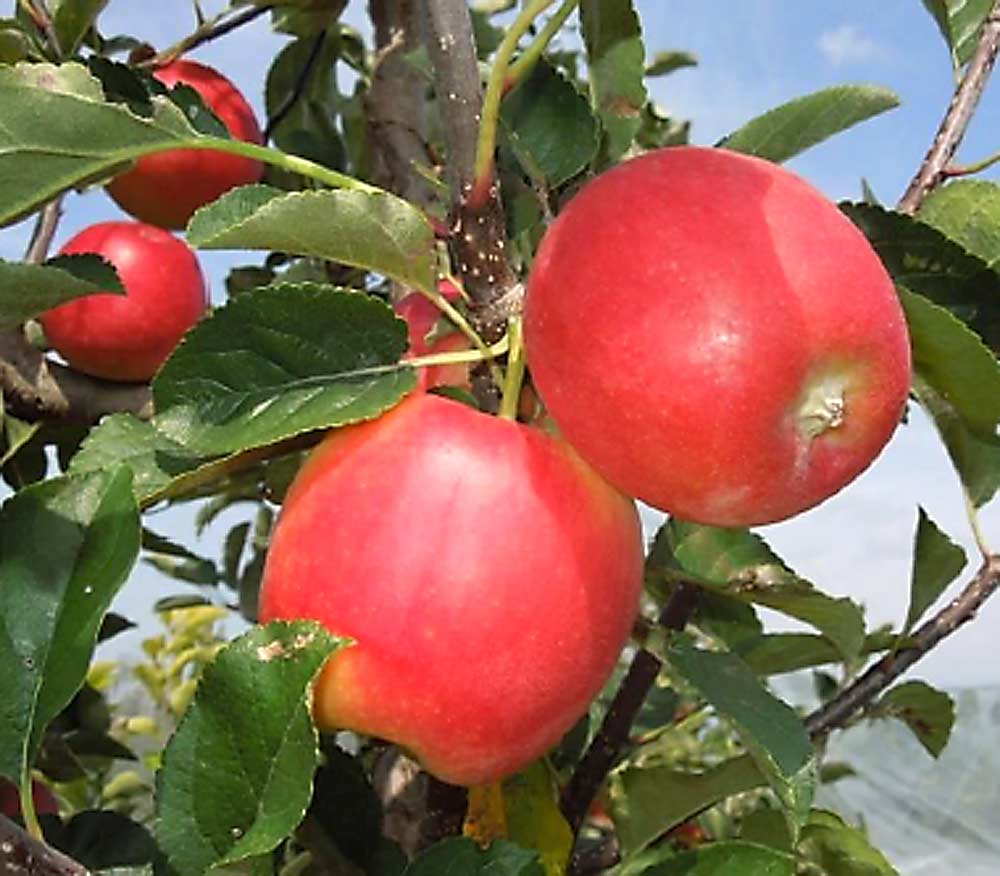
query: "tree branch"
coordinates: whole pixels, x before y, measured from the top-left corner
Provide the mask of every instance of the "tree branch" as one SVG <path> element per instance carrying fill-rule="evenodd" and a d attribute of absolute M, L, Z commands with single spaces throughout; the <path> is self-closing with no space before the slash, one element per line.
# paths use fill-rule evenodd
<path fill-rule="evenodd" d="M 428 85 L 427 78 L 405 57 L 425 43 L 424 29 L 418 0 L 369 0 L 369 13 L 374 26 L 376 51 L 370 87 L 364 99 L 372 148 L 372 178 L 377 184 L 426 209 L 440 200 L 434 186 L 420 171 L 421 167 L 432 168 L 435 162 L 428 147 L 426 110 Z"/>
<path fill-rule="evenodd" d="M 62 202 L 63 196 L 59 195 L 52 201 L 47 204 L 37 219 L 28 248 L 25 255 L 24 261 L 30 264 L 41 264 L 47 257 L 57 227 L 62 214 Z"/>
<path fill-rule="evenodd" d="M 166 49 L 144 60 L 143 66 L 161 66 L 205 43 L 215 40 L 249 23 L 273 9 L 274 3 L 251 7 L 227 20 L 229 9 L 198 27 L 193 33 Z"/>
<path fill-rule="evenodd" d="M 978 46 L 957 88 L 932 144 L 920 168 L 896 208 L 903 213 L 914 214 L 925 199 L 947 176 L 947 170 L 965 134 L 995 63 L 1000 44 L 1000 0 L 996 0 L 991 11 L 983 23 Z"/>
<path fill-rule="evenodd" d="M 31 0 L 30 5 L 32 16 L 36 25 L 42 33 L 54 58 L 60 62 L 63 57 L 62 49 L 51 15 L 41 0 Z"/>
<path fill-rule="evenodd" d="M 456 268 L 471 299 L 474 324 L 487 342 L 494 342 L 502 336 L 510 316 L 520 311 L 523 292 L 512 271 L 506 253 L 506 224 L 494 171 L 487 185 L 474 188 L 477 135 L 481 119 L 483 95 L 468 7 L 465 0 L 426 0 L 429 24 L 428 47 L 434 68 L 437 98 L 448 157 L 447 171 L 452 203 L 452 254 Z"/>
<path fill-rule="evenodd" d="M 90 424 L 109 413 L 128 412 L 147 419 L 152 415 L 152 396 L 147 384 L 115 383 L 94 378 L 47 360 L 43 353 L 28 342 L 20 329 L 0 333 L 0 383 L 5 407 L 14 415 L 30 421 L 43 420 L 60 420 Z"/>
<path fill-rule="evenodd" d="M 979 608 L 1000 586 L 1000 558 L 991 554 L 960 596 L 920 628 L 913 637 L 911 646 L 885 656 L 831 700 L 805 718 L 806 728 L 814 739 L 822 738 L 833 729 L 841 727 L 940 642 L 974 617 Z M 927 155 L 897 207 L 900 212 L 914 214 L 929 194 L 947 178 L 949 166 L 972 118 L 1000 50 L 1000 0 L 996 0 L 983 24 L 977 48 L 957 88 Z"/>
<path fill-rule="evenodd" d="M 35 839 L 7 817 L 0 815 L 0 873 L 4 876 L 90 876 L 89 871 L 73 859 Z"/>
<path fill-rule="evenodd" d="M 643 648 L 637 652 L 604 718 L 601 727 L 582 758 L 562 795 L 561 810 L 575 834 L 579 829 L 597 792 L 628 742 L 631 727 L 662 666 L 662 661 L 651 652 Z M 675 631 L 683 630 L 697 605 L 698 588 L 680 583 L 673 592 L 658 621 L 664 628 Z M 571 861 L 570 874 L 574 873 L 579 865 Z"/>
<path fill-rule="evenodd" d="M 834 698 L 808 716 L 805 722 L 807 730 L 814 739 L 821 738 L 831 730 L 842 726 L 934 647 L 974 617 L 981 606 L 1000 586 L 1000 556 L 994 555 L 987 558 L 971 582 L 956 599 L 922 626 L 913 636 L 911 646 L 885 656 Z"/>

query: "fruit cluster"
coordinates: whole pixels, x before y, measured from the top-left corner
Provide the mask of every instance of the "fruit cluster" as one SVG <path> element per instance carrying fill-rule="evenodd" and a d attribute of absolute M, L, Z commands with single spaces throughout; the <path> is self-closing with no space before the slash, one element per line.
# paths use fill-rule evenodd
<path fill-rule="evenodd" d="M 312 454 L 287 495 L 264 570 L 260 619 L 312 617 L 357 643 L 333 657 L 316 686 L 314 716 L 323 728 L 350 728 L 407 746 L 436 776 L 461 785 L 496 780 L 541 755 L 579 718 L 611 672 L 634 619 L 642 581 L 643 546 L 632 496 L 685 519 L 721 526 L 745 526 L 785 519 L 829 497 L 866 468 L 893 433 L 907 398 L 911 365 L 907 330 L 892 282 L 863 236 L 831 203 L 795 175 L 761 160 L 714 149 L 672 148 L 629 160 L 587 184 L 546 232 L 530 275 L 524 328 L 532 377 L 561 438 L 421 392 L 378 420 L 336 431 Z M 444 349 L 427 341 L 436 314 L 423 299 L 409 297 L 398 308 L 410 321 L 411 347 L 418 354 Z M 468 381 L 467 371 L 425 376 L 422 387 Z"/>
<path fill-rule="evenodd" d="M 258 182 L 264 169 L 260 162 L 218 151 L 178 149 L 144 156 L 133 167 L 111 180 L 106 189 L 119 206 L 138 221 L 101 222 L 82 230 L 61 248 L 59 255 L 91 253 L 101 256 L 116 269 L 126 295 L 98 294 L 70 301 L 40 317 L 49 344 L 76 370 L 111 381 L 149 381 L 186 332 L 202 317 L 208 305 L 207 289 L 193 250 L 167 230 L 183 228 L 195 211 L 235 186 Z M 155 70 L 153 76 L 169 89 L 180 84 L 193 88 L 235 139 L 262 144 L 261 132 L 251 107 L 230 81 L 209 66 L 187 60 L 176 60 Z"/>
<path fill-rule="evenodd" d="M 606 682 L 630 634 L 641 590 L 644 551 L 635 498 L 683 519 L 719 526 L 748 526 L 783 520 L 824 500 L 865 470 L 891 436 L 906 402 L 910 373 L 909 342 L 893 284 L 863 236 L 830 202 L 794 174 L 764 161 L 718 149 L 683 147 L 655 151 L 624 162 L 585 185 L 547 230 L 530 273 L 524 318 L 528 365 L 553 429 L 488 415 L 429 392 L 439 386 L 470 388 L 467 364 L 423 368 L 416 394 L 380 418 L 332 432 L 307 461 L 287 494 L 263 573 L 259 619 L 312 618 L 356 643 L 331 658 L 314 690 L 314 717 L 322 729 L 347 728 L 397 741 L 444 780 L 464 784 L 492 781 L 517 770 L 558 742 Z M 204 282 L 192 251 L 165 230 L 183 227 L 196 209 L 237 185 L 259 180 L 262 166 L 247 159 L 204 150 L 180 150 L 143 158 L 107 186 L 115 201 L 142 222 L 105 223 L 80 232 L 61 252 L 98 252 L 116 267 L 128 295 L 99 295 L 73 301 L 42 316 L 47 338 L 74 368 L 111 380 L 148 380 L 208 305 Z M 162 83 L 192 85 L 237 139 L 262 142 L 253 113 L 229 81 L 203 65 L 180 60 L 155 72 Z M 411 356 L 466 350 L 470 344 L 462 333 L 438 334 L 438 307 L 416 292 L 395 305 L 409 327 Z M 444 281 L 438 292 L 455 302 L 460 290 Z"/>

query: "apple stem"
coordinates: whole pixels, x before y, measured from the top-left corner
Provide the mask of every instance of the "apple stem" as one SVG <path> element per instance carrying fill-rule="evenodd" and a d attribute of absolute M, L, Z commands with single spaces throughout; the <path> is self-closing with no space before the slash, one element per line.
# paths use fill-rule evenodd
<path fill-rule="evenodd" d="M 502 385 L 504 378 L 502 372 L 495 362 L 494 355 L 482 338 L 474 329 L 464 315 L 448 301 L 446 297 L 436 290 L 421 288 L 417 290 L 439 308 L 458 329 L 474 346 L 483 355 L 489 366 L 492 378 L 497 385 Z M 462 290 L 461 280 L 447 274 L 446 279 L 452 283 L 457 289 Z"/>
<path fill-rule="evenodd" d="M 522 11 L 507 31 L 496 53 L 483 102 L 474 166 L 472 189 L 469 198 L 474 205 L 479 198 L 485 200 L 492 186 L 494 157 L 499 110 L 508 76 L 508 67 L 522 35 L 527 32 L 535 20 L 555 0 L 533 0 Z"/>
<path fill-rule="evenodd" d="M 533 41 L 514 63 L 509 66 L 503 86 L 503 91 L 505 95 L 530 74 L 554 36 L 558 33 L 566 20 L 579 5 L 579 0 L 564 0 L 563 4 L 549 19 Z"/>
<path fill-rule="evenodd" d="M 502 396 L 498 415 L 502 418 L 516 421 L 520 396 L 525 370 L 525 363 L 521 316 L 516 316 L 510 319 L 508 327 L 509 349 L 505 379 L 503 383 Z"/>

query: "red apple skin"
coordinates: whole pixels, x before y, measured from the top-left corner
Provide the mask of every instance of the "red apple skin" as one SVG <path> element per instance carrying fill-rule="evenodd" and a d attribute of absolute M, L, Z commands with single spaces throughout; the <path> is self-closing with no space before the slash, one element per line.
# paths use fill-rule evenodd
<path fill-rule="evenodd" d="M 219 151 L 178 149 L 145 156 L 139 159 L 133 168 L 114 178 L 107 186 L 107 191 L 119 206 L 136 219 L 167 229 L 183 229 L 194 212 L 236 186 L 259 182 L 263 173 L 263 165 L 259 161 Z M 189 60 L 177 60 L 154 71 L 153 75 L 168 88 L 182 83 L 196 90 L 207 106 L 218 116 L 234 139 L 263 145 L 263 137 L 253 110 L 231 81 L 209 66 Z"/>
<path fill-rule="evenodd" d="M 0 778 L 0 814 L 12 818 L 22 818 L 19 789 L 16 784 L 4 778 Z M 36 815 L 58 815 L 59 811 L 58 802 L 52 792 L 47 785 L 36 779 L 32 779 L 32 795 Z"/>
<path fill-rule="evenodd" d="M 635 619 L 644 557 L 635 504 L 606 483 L 565 443 L 536 429 L 476 412 L 463 404 L 434 395 L 416 394 L 377 420 L 335 431 L 313 453 L 289 491 L 267 557 L 260 598 L 260 620 L 311 618 L 357 643 L 332 656 L 314 689 L 314 718 L 323 730 L 346 728 L 393 741 L 413 752 L 430 772 L 447 782 L 468 785 L 492 781 L 518 770 L 553 746 L 584 712 L 612 670 Z"/>
<path fill-rule="evenodd" d="M 439 308 L 421 292 L 411 292 L 397 302 L 394 309 L 408 324 L 409 351 L 407 359 L 433 354 L 466 350 L 470 348 L 470 341 L 457 330 L 429 344 L 426 339 L 428 334 L 443 316 Z M 440 386 L 455 386 L 467 389 L 470 387 L 470 363 L 457 363 L 453 364 L 429 366 L 418 369 L 418 389 L 427 390 Z M 450 303 L 459 300 L 460 293 L 453 283 L 443 279 L 438 285 L 438 290 Z"/>
<path fill-rule="evenodd" d="M 869 465 L 894 432 L 906 401 L 910 375 L 910 350 L 905 321 L 891 280 L 862 234 L 832 203 L 796 175 L 762 160 L 719 149 L 680 147 L 651 152 L 615 167 L 584 186 L 547 231 L 530 275 L 525 318 L 526 349 L 534 383 L 562 434 L 600 472 L 623 491 L 681 518 L 721 526 L 748 526 L 783 520 L 819 503 L 845 486 Z"/>
<path fill-rule="evenodd" d="M 97 294 L 75 299 L 40 316 L 49 343 L 77 370 L 113 381 L 142 381 L 150 379 L 189 328 L 203 316 L 208 304 L 206 285 L 194 252 L 182 241 L 160 228 L 140 223 L 123 221 L 93 224 L 64 244 L 59 254 L 96 253 L 115 266 L 127 295 Z"/>

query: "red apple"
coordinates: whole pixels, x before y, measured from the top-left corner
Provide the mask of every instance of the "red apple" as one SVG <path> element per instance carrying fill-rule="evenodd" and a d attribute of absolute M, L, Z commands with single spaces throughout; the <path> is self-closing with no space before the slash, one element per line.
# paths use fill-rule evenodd
<path fill-rule="evenodd" d="M 182 229 L 195 211 L 236 186 L 258 182 L 263 174 L 263 166 L 259 161 L 215 150 L 177 149 L 141 157 L 132 169 L 114 178 L 107 186 L 107 191 L 121 208 L 137 219 L 168 229 Z M 233 139 L 262 145 L 263 137 L 253 110 L 231 81 L 210 66 L 187 60 L 177 60 L 154 71 L 153 75 L 168 88 L 182 83 L 194 89 L 225 126 Z"/>
<path fill-rule="evenodd" d="M 427 336 L 445 318 L 437 306 L 421 292 L 411 292 L 396 303 L 395 310 L 408 324 L 409 350 L 407 359 L 432 354 L 466 350 L 470 348 L 470 341 L 457 329 L 428 343 Z M 426 390 L 441 386 L 456 386 L 469 389 L 469 362 L 423 367 L 418 370 L 418 388 Z M 443 279 L 438 285 L 438 291 L 449 301 L 453 303 L 459 299 L 460 293 L 453 283 Z"/>
<path fill-rule="evenodd" d="M 21 818 L 22 814 L 19 789 L 16 784 L 0 776 L 0 814 L 12 818 Z M 58 802 L 49 787 L 44 783 L 36 779 L 32 779 L 32 796 L 36 815 L 58 815 L 59 809 Z"/>
<path fill-rule="evenodd" d="M 748 526 L 781 520 L 814 506 L 845 486 L 871 463 L 897 426 L 909 391 L 910 351 L 905 321 L 891 280 L 862 234 L 830 201 L 797 176 L 769 162 L 719 149 L 680 147 L 651 152 L 613 168 L 586 185 L 546 232 L 532 269 L 526 301 L 525 334 L 529 364 L 536 387 L 561 432 L 598 471 L 625 492 L 684 519 L 722 526 Z"/>
<path fill-rule="evenodd" d="M 430 772 L 456 785 L 488 782 L 514 772 L 552 747 L 582 714 L 608 677 L 628 636 L 637 608 L 644 557 L 635 504 L 610 486 L 565 443 L 538 430 L 484 414 L 436 395 L 417 394 L 376 420 L 334 431 L 310 457 L 289 491 L 268 553 L 260 594 L 260 620 L 311 618 L 357 643 L 331 657 L 314 690 L 314 718 L 323 730 L 345 728 L 392 740 L 413 752 Z"/>
<path fill-rule="evenodd" d="M 183 241 L 156 227 L 135 222 L 108 222 L 92 225 L 72 238 L 62 248 L 59 254 L 96 253 L 115 266 L 127 295 L 97 294 L 75 299 L 40 316 L 48 341 L 76 370 L 115 381 L 141 381 L 150 379 L 184 334 L 205 312 L 208 303 L 205 283 L 195 254 Z"/>

